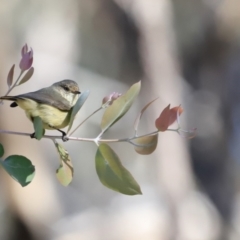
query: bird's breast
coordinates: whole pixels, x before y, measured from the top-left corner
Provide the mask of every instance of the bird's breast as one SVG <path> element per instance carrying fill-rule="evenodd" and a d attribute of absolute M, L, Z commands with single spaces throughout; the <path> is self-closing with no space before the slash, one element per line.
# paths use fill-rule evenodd
<path fill-rule="evenodd" d="M 25 110 L 27 117 L 31 120 L 35 117 L 39 116 L 42 119 L 43 123 L 43 127 L 46 129 L 52 129 L 54 128 L 59 129 L 63 128 L 67 126 L 69 122 L 69 111 L 62 111 L 56 108 L 49 105 L 44 104 L 40 104 L 30 99 L 18 99 L 17 104 L 18 102 L 19 107 L 20 107 Z M 50 127 L 52 126 L 53 128 Z"/>

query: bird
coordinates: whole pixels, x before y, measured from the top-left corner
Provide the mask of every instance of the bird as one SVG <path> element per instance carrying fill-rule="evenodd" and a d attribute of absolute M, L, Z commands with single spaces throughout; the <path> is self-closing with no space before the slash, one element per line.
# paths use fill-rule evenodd
<path fill-rule="evenodd" d="M 43 129 L 53 130 L 57 130 L 61 132 L 63 141 L 66 133 L 60 129 L 64 128 L 69 125 L 71 113 L 72 108 L 76 103 L 81 92 L 80 92 L 78 84 L 72 80 L 66 79 L 55 83 L 50 86 L 36 91 L 18 95 L 14 96 L 4 96 L 0 97 L 1 100 L 6 100 L 13 101 L 9 107 L 16 107 L 18 106 L 24 110 L 28 119 L 33 122 L 35 117 L 40 117 L 42 121 L 43 125 Z M 34 133 L 30 135 L 33 139 L 35 137 Z"/>

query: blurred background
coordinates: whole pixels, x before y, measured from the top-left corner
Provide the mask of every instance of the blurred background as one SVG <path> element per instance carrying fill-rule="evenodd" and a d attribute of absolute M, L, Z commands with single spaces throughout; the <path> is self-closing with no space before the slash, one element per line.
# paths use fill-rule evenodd
<path fill-rule="evenodd" d="M 154 103 L 146 112 L 141 123 L 141 133 L 154 131 L 154 122 L 164 107 L 171 103 L 172 107 L 181 104 L 185 111 L 181 118 L 184 129 L 197 128 L 199 132 L 194 139 L 188 140 L 171 132 L 159 133 L 159 143 L 156 151 L 148 156 L 139 156 L 132 147 L 125 143 L 111 144 L 125 166 L 140 184 L 143 194 L 138 196 L 125 196 L 104 187 L 99 181 L 95 170 L 94 161 L 96 147 L 93 143 L 79 142 L 68 142 L 64 144 L 71 156 L 75 170 L 73 182 L 67 187 L 61 186 L 56 179 L 55 172 L 59 164 L 58 156 L 52 142 L 46 139 L 39 142 L 26 137 L 10 135 L 1 135 L 0 139 L 5 148 L 5 156 L 12 154 L 23 155 L 31 159 L 36 168 L 36 175 L 33 182 L 24 188 L 14 181 L 1 169 L 0 174 L 0 240 L 7 240 L 139 240 L 240 240 L 240 150 L 239 146 L 240 140 L 240 0 L 234 0 L 103 0 L 73 1 L 51 0 L 33 1 L 1 0 L 0 15 L 0 95 L 4 95 L 7 90 L 6 78 L 11 65 L 19 63 L 21 47 L 26 43 L 33 48 L 35 73 L 32 79 L 14 90 L 12 95 L 36 90 L 63 79 L 72 79 L 78 82 L 82 90 L 90 90 L 91 94 L 75 121 L 79 122 L 100 106 L 102 98 L 113 91 L 124 92 L 135 82 L 142 80 L 142 89 L 139 97 L 129 113 L 103 136 L 110 139 L 131 136 L 135 117 L 146 103 L 159 96 L 159 100 Z M 33 133 L 32 126 L 21 109 L 9 108 L 9 103 L 5 103 L 1 108 L 0 121 L 1 129 Z M 89 120 L 75 135 L 81 137 L 94 137 L 98 135 L 102 112 Z M 15 76 L 19 73 L 16 69 Z"/>

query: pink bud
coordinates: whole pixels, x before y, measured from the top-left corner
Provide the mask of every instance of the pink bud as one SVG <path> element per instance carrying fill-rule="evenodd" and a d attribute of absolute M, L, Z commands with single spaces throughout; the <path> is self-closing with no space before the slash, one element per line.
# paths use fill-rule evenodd
<path fill-rule="evenodd" d="M 19 66 L 22 71 L 25 71 L 29 69 L 30 68 L 31 68 L 33 61 L 33 51 L 31 48 L 29 52 L 28 50 L 28 47 L 26 43 L 23 47 L 21 52 L 22 58 L 20 62 Z"/>
<path fill-rule="evenodd" d="M 113 93 L 111 98 L 112 102 L 121 96 L 122 94 L 115 92 Z"/>
<path fill-rule="evenodd" d="M 23 55 L 27 53 L 28 51 L 28 46 L 26 43 L 22 48 L 21 53 L 22 58 L 23 56 Z"/>
<path fill-rule="evenodd" d="M 104 104 L 108 103 L 108 105 L 111 105 L 115 100 L 121 96 L 121 94 L 116 92 L 114 92 L 110 94 L 109 95 L 104 97 L 102 101 L 102 104 Z"/>

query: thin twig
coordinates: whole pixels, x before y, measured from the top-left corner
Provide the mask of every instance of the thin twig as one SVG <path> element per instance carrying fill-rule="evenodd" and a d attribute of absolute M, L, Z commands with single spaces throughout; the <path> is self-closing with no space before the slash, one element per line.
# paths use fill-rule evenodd
<path fill-rule="evenodd" d="M 18 132 L 6 130 L 0 130 L 0 134 L 7 134 L 23 136 L 29 136 L 30 138 L 31 134 L 30 133 Z M 95 138 L 88 138 L 72 137 L 68 137 L 68 140 L 78 141 L 95 142 Z M 123 138 L 125 139 L 100 139 L 99 142 L 121 142 L 128 141 L 128 138 Z M 41 138 L 52 139 L 50 140 L 58 139 L 62 139 L 62 136 L 54 135 L 45 135 Z"/>
<path fill-rule="evenodd" d="M 103 108 L 101 107 L 99 108 L 92 113 L 79 124 L 68 136 L 68 139 L 79 127 L 91 117 Z"/>
<path fill-rule="evenodd" d="M 134 136 L 130 138 L 114 139 L 99 139 L 98 137 L 96 138 L 88 138 L 74 137 L 72 136 L 68 137 L 68 140 L 76 141 L 95 142 L 97 138 L 97 142 L 102 143 L 110 143 L 123 142 L 127 142 L 131 143 L 132 140 L 148 136 L 155 135 L 159 133 L 158 129 L 157 131 L 156 131 L 146 134 L 138 136 Z M 23 136 L 29 136 L 29 137 L 33 134 L 28 133 L 11 131 L 7 130 L 1 130 L 0 128 L 0 134 L 7 134 Z M 56 139 L 62 139 L 62 136 L 56 135 L 44 135 L 42 138 L 50 139 L 54 141 Z M 179 129 L 167 129 L 167 131 L 171 131 L 178 132 Z M 182 131 L 184 131 L 183 129 Z"/>
<path fill-rule="evenodd" d="M 16 88 L 16 85 L 19 80 L 24 72 L 24 71 L 21 70 L 21 71 L 17 79 L 13 85 L 11 85 L 13 86 L 9 88 L 7 92 L 4 96 L 6 96 L 12 91 L 15 86 Z M 0 100 L 0 104 L 4 103 L 3 102 L 3 100 Z"/>
<path fill-rule="evenodd" d="M 101 143 L 108 143 L 125 142 L 129 142 L 129 141 L 137 138 L 141 138 L 142 137 L 156 134 L 158 132 L 152 132 L 154 133 L 146 134 L 141 136 L 129 138 L 115 139 L 99 139 L 98 142 Z M 7 134 L 23 136 L 29 136 L 30 138 L 31 134 L 30 133 L 18 132 L 6 130 L 0 130 L 0 134 Z M 72 137 L 68 137 L 68 140 L 77 141 L 94 142 L 96 142 L 96 138 L 88 138 Z M 50 140 L 58 139 L 62 139 L 62 136 L 54 135 L 45 135 L 41 138 L 52 139 Z"/>
<path fill-rule="evenodd" d="M 24 71 L 21 70 L 21 71 L 17 79 L 13 85 L 11 86 L 13 87 L 10 87 L 6 94 L 3 96 L 6 96 L 12 91 L 14 87 L 16 87 L 17 84 L 19 80 L 24 72 Z"/>

